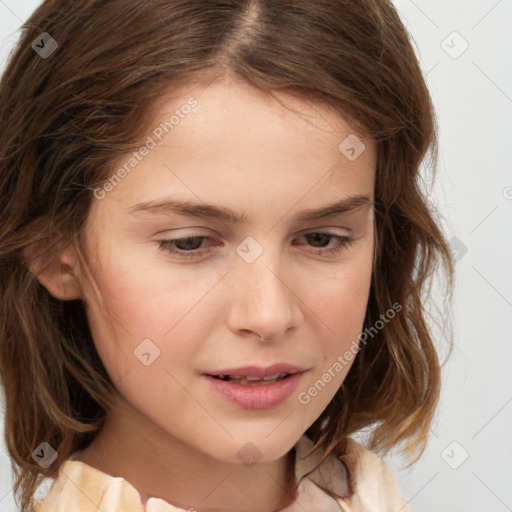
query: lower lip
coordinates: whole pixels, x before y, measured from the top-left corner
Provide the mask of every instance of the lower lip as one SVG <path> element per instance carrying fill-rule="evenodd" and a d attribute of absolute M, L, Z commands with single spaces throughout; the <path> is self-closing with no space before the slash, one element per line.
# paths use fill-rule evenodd
<path fill-rule="evenodd" d="M 203 375 L 209 382 L 212 390 L 241 408 L 248 409 L 259 410 L 268 409 L 276 407 L 289 398 L 296 389 L 304 372 L 298 372 L 286 378 L 274 383 L 248 386 L 218 379 L 208 375 Z"/>

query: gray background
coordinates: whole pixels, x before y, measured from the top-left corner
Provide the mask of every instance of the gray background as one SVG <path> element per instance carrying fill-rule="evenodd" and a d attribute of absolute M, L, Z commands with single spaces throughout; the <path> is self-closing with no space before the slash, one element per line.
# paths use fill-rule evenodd
<path fill-rule="evenodd" d="M 405 470 L 398 455 L 385 457 L 396 473 L 399 485 L 414 512 L 442 511 L 493 512 L 512 511 L 512 376 L 509 366 L 512 361 L 512 128 L 512 0 L 416 0 L 394 0 L 402 19 L 412 36 L 436 106 L 440 128 L 440 166 L 433 202 L 440 210 L 444 220 L 444 229 L 458 257 L 453 319 L 456 347 L 444 368 L 444 385 L 441 402 L 427 450 L 416 466 Z M 35 0 L 0 0 L 0 72 L 17 37 L 16 30 L 40 2 Z M 0 455 L 0 512 L 16 510 L 10 489 L 10 463 L 3 446 Z M 446 354 L 446 344 L 439 341 L 440 355 Z"/>

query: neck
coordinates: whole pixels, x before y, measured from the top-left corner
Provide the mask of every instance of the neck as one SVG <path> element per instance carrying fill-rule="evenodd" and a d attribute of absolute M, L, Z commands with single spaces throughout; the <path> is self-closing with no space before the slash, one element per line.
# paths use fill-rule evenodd
<path fill-rule="evenodd" d="M 135 487 L 139 493 L 143 504 L 151 497 L 160 498 L 172 505 L 187 510 L 192 507 L 203 512 L 273 512 L 283 509 L 294 501 L 295 496 L 291 490 L 295 483 L 294 465 L 295 459 L 293 451 L 275 461 L 258 463 L 250 467 L 242 464 L 226 463 L 213 458 L 170 435 L 125 403 L 113 412 L 108 413 L 104 426 L 92 443 L 78 454 L 78 460 L 114 477 L 122 477 Z"/>

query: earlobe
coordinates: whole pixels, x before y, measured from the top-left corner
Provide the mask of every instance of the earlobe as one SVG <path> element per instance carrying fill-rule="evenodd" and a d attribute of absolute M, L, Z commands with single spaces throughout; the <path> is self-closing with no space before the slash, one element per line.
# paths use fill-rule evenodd
<path fill-rule="evenodd" d="M 28 248 L 24 253 L 25 260 L 29 269 L 36 277 L 41 285 L 45 287 L 52 296 L 60 300 L 71 300 L 83 298 L 83 292 L 79 278 L 79 266 L 78 261 L 74 247 L 70 245 L 60 249 L 53 260 L 42 269 L 41 257 L 31 257 L 32 250 Z"/>

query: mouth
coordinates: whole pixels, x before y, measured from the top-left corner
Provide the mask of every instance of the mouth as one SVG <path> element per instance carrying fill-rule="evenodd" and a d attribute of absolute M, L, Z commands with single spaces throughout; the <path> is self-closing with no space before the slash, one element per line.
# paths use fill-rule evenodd
<path fill-rule="evenodd" d="M 274 408 L 287 401 L 293 394 L 307 370 L 290 364 L 279 363 L 268 367 L 260 367 L 250 366 L 210 371 L 202 374 L 210 386 L 210 390 L 216 395 L 243 409 L 261 410 Z"/>
<path fill-rule="evenodd" d="M 245 386 L 254 386 L 269 385 L 287 379 L 296 374 L 305 371 L 305 368 L 285 363 L 277 363 L 267 367 L 255 366 L 248 366 L 233 368 L 216 370 L 205 373 L 205 375 L 222 381 Z"/>
<path fill-rule="evenodd" d="M 290 377 L 292 374 L 290 373 L 282 372 L 276 374 L 263 377 L 254 376 L 248 375 L 208 375 L 219 380 L 230 382 L 241 385 L 248 386 L 252 386 L 267 385 L 275 383 Z"/>

